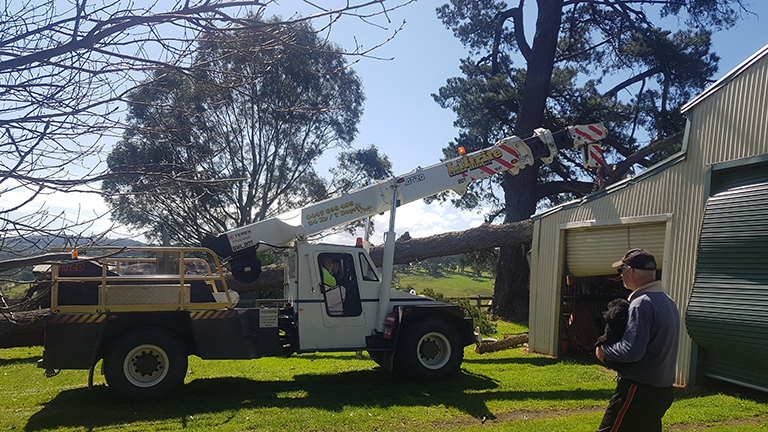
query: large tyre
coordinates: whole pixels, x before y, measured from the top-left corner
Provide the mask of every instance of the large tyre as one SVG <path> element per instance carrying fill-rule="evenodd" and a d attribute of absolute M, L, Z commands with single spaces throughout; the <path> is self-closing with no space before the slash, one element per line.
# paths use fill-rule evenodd
<path fill-rule="evenodd" d="M 149 400 L 163 397 L 182 384 L 186 374 L 188 365 L 188 357 L 184 346 L 176 336 L 160 328 L 141 328 L 129 332 L 114 343 L 104 358 L 104 375 L 110 388 L 127 398 L 138 400 Z"/>
<path fill-rule="evenodd" d="M 459 368 L 463 360 L 463 347 L 460 336 L 456 328 L 445 320 L 437 319 L 427 319 L 418 322 L 406 329 L 404 334 L 400 334 L 401 339 L 395 355 L 395 361 L 398 369 L 403 372 L 418 380 L 424 381 L 440 379 L 456 372 Z"/>

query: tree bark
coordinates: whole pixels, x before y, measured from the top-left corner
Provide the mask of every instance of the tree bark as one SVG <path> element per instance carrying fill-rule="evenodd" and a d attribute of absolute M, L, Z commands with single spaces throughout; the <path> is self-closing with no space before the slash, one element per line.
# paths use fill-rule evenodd
<path fill-rule="evenodd" d="M 538 0 L 538 15 L 536 25 L 536 33 L 531 51 L 527 57 L 527 72 L 523 87 L 523 93 L 515 130 L 516 135 L 525 137 L 543 124 L 546 101 L 550 91 L 550 86 L 562 15 L 563 0 Z M 514 321 L 527 321 L 529 304 L 529 274 L 525 248 L 506 246 L 500 249 L 500 255 L 494 291 L 494 304 L 490 312 L 506 319 Z M 505 206 L 506 210 L 505 223 L 527 220 L 536 211 L 538 179 L 538 169 L 542 164 L 538 163 L 521 170 L 516 177 L 506 172 L 501 183 L 505 194 Z"/>
<path fill-rule="evenodd" d="M 410 238 L 404 235 L 400 238 L 409 238 L 406 240 L 398 239 L 395 244 L 395 251 L 394 264 L 405 264 L 430 258 L 460 254 L 480 250 L 498 247 L 510 247 L 518 249 L 529 247 L 532 239 L 533 225 L 529 220 L 499 225 L 484 224 L 478 227 L 463 231 L 450 232 L 423 238 Z M 256 291 L 269 290 L 283 288 L 283 265 L 272 265 L 263 267 L 261 274 L 257 280 L 250 284 L 243 284 L 227 276 L 227 283 L 229 288 L 242 293 Z M 373 246 L 370 251 L 370 255 L 375 265 L 381 267 L 383 260 L 383 246 Z"/>
<path fill-rule="evenodd" d="M 423 238 L 395 241 L 394 264 L 405 264 L 430 258 L 461 254 L 486 249 L 504 246 L 520 247 L 522 245 L 529 245 L 532 238 L 533 225 L 529 220 L 501 225 L 495 225 L 485 224 L 473 229 L 445 233 Z M 375 265 L 381 266 L 383 258 L 383 246 L 376 246 L 369 251 Z"/>
<path fill-rule="evenodd" d="M 6 314 L 0 315 L 0 348 L 5 348 L 42 345 L 44 338 L 44 327 L 45 317 L 50 313 L 49 308 L 29 311 L 15 312 L 12 314 L 14 322 L 8 320 Z"/>

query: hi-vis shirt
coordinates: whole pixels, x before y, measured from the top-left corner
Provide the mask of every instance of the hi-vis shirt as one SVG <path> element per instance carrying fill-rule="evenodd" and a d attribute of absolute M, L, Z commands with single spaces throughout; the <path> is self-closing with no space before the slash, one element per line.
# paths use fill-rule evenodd
<path fill-rule="evenodd" d="M 335 287 L 337 284 L 336 280 L 332 275 L 329 270 L 324 267 L 322 267 L 323 277 L 323 283 L 326 285 L 331 287 Z"/>

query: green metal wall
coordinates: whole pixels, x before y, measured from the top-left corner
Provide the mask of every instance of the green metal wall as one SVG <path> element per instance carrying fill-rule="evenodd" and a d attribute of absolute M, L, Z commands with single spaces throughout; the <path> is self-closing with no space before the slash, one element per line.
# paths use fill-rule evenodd
<path fill-rule="evenodd" d="M 687 331 L 699 348 L 697 362 L 698 374 L 768 391 L 768 287 L 768 167 L 762 164 L 757 167 L 746 167 L 713 175 L 712 195 L 707 202 L 699 241 L 695 279 L 686 315 Z M 756 180 L 760 183 L 742 185 Z"/>

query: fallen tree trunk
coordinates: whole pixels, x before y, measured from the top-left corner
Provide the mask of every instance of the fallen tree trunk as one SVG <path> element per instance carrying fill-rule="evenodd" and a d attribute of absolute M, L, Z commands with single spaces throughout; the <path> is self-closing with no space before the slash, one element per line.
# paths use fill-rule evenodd
<path fill-rule="evenodd" d="M 430 258 L 459 254 L 503 246 L 530 245 L 532 237 L 532 224 L 529 220 L 501 225 L 484 224 L 469 230 L 445 233 L 423 238 L 411 238 L 407 233 L 395 242 L 395 264 L 405 264 Z M 0 317 L 0 347 L 39 345 L 43 343 L 43 317 L 48 314 L 48 309 L 21 312 L 13 312 L 14 319 L 20 324 L 14 324 Z M 275 264 L 264 267 L 259 278 L 251 284 L 244 284 L 237 281 L 230 275 L 226 276 L 228 288 L 243 293 L 258 291 L 279 290 L 283 288 L 284 265 Z M 371 248 L 370 254 L 376 266 L 381 266 L 383 258 L 383 245 Z"/>
<path fill-rule="evenodd" d="M 45 318 L 49 313 L 50 309 L 41 309 L 36 310 L 17 312 L 13 312 L 12 315 L 13 322 L 8 320 L 8 313 L 0 314 L 0 348 L 5 348 L 42 345 L 44 337 L 44 326 Z"/>
<path fill-rule="evenodd" d="M 432 258 L 467 253 L 496 247 L 530 245 L 532 240 L 533 224 L 528 220 L 500 225 L 484 224 L 478 227 L 462 231 L 449 232 L 422 238 L 412 238 L 406 233 L 395 242 L 394 264 L 405 264 Z M 272 265 L 263 267 L 260 277 L 254 282 L 250 284 L 242 284 L 231 278 L 227 278 L 228 287 L 242 293 L 247 292 L 278 289 L 283 288 L 283 265 Z M 381 266 L 383 259 L 383 246 L 373 246 L 370 251 L 370 255 L 376 266 Z"/>
<path fill-rule="evenodd" d="M 238 281 L 230 274 L 225 274 L 225 278 L 228 288 L 236 291 L 240 293 L 281 289 L 283 288 L 284 268 L 283 264 L 274 264 L 262 267 L 262 271 L 257 280 L 249 284 L 245 284 Z"/>
<path fill-rule="evenodd" d="M 16 268 L 31 266 L 39 264 L 50 263 L 65 260 L 72 260 L 72 253 L 49 253 L 47 254 L 24 258 L 20 258 L 0 261 L 0 271 L 3 271 Z"/>
<path fill-rule="evenodd" d="M 523 333 L 506 337 L 500 340 L 490 341 L 483 341 L 475 346 L 475 351 L 481 354 L 503 350 L 517 347 L 522 345 L 528 343 L 529 339 L 528 333 Z"/>
<path fill-rule="evenodd" d="M 478 227 L 462 231 L 454 231 L 423 238 L 409 238 L 396 241 L 395 245 L 394 264 L 405 264 L 430 258 L 454 255 L 498 247 L 509 246 L 530 245 L 532 238 L 533 224 L 528 220 L 499 225 L 484 224 Z M 370 255 L 376 265 L 381 267 L 383 259 L 383 245 L 371 248 Z"/>

